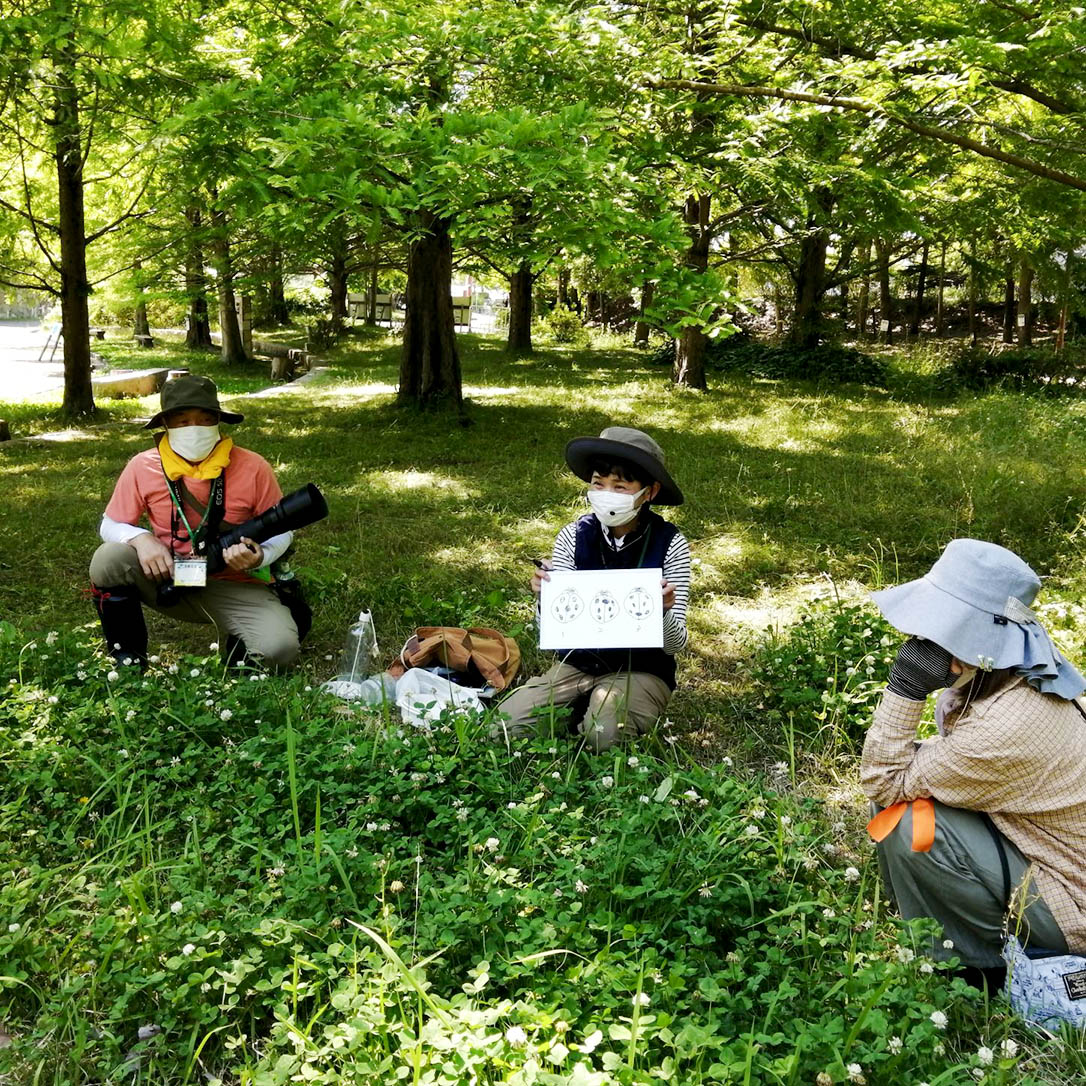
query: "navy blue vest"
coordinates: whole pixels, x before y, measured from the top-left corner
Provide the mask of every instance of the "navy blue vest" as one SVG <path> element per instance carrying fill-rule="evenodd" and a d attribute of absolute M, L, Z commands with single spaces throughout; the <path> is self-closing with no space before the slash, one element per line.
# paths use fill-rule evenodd
<path fill-rule="evenodd" d="M 663 567 L 665 557 L 678 528 L 650 509 L 641 511 L 639 527 L 629 535 L 621 550 L 615 551 L 606 541 L 603 528 L 594 514 L 585 515 L 578 520 L 576 528 L 575 565 L 578 570 L 621 569 Z M 600 676 L 620 672 L 642 672 L 652 674 L 663 680 L 671 690 L 675 689 L 676 666 L 674 657 L 660 649 L 637 649 L 573 650 L 562 659 L 588 674 Z"/>

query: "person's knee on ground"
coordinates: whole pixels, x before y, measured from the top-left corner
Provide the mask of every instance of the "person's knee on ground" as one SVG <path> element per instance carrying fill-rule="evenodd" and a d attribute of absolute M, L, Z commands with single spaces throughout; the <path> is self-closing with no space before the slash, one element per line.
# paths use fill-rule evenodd
<path fill-rule="evenodd" d="M 145 666 L 147 656 L 148 634 L 142 610 L 140 583 L 142 577 L 136 552 L 125 544 L 103 543 L 96 551 L 90 564 L 91 596 L 100 621 L 107 651 L 118 663 Z"/>
<path fill-rule="evenodd" d="M 630 698 L 622 683 L 606 683 L 597 686 L 592 692 L 581 727 L 586 747 L 599 754 L 618 744 L 632 741 L 641 732 L 636 716 L 629 709 Z M 650 722 L 645 721 L 646 731 Z"/>
<path fill-rule="evenodd" d="M 230 651 L 254 658 L 269 667 L 276 669 L 287 668 L 296 661 L 300 653 L 300 643 L 295 624 L 288 614 L 287 619 L 276 622 L 267 622 L 259 630 L 237 631 L 229 632 L 241 646 L 232 646 Z"/>

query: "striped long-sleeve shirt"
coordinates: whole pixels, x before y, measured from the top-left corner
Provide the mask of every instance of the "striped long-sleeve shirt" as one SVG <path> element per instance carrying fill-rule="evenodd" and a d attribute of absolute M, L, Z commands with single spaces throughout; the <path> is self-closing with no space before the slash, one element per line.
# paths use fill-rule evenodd
<path fill-rule="evenodd" d="M 674 587 L 675 593 L 674 605 L 663 614 L 663 650 L 673 656 L 684 647 L 687 641 L 686 617 L 691 576 L 691 565 L 689 545 L 684 536 L 677 531 L 667 550 L 662 567 L 664 578 Z M 555 570 L 576 571 L 575 556 L 577 521 L 563 527 L 556 538 L 552 556 L 552 563 Z M 606 544 L 616 550 L 621 549 L 622 537 L 615 539 L 607 529 L 602 533 Z"/>

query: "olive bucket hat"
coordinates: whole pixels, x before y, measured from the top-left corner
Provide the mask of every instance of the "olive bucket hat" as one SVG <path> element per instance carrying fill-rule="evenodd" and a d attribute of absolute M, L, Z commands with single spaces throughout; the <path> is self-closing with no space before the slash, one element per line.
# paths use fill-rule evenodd
<path fill-rule="evenodd" d="M 225 410 L 220 406 L 216 385 L 211 379 L 198 375 L 190 374 L 177 377 L 163 385 L 160 396 L 160 410 L 148 422 L 144 427 L 150 429 L 164 425 L 164 416 L 173 411 L 190 408 L 202 409 L 216 413 L 222 423 L 240 423 L 245 418 L 242 414 Z"/>
<path fill-rule="evenodd" d="M 1040 691 L 1071 700 L 1086 689 L 1084 678 L 1054 645 L 1031 607 L 1042 583 L 1031 567 L 1012 551 L 993 543 L 971 539 L 952 539 L 926 575 L 902 585 L 872 593 L 872 598 L 888 621 L 901 632 L 935 642 L 966 665 L 986 670 L 1012 668 Z"/>
<path fill-rule="evenodd" d="M 684 500 L 683 494 L 666 469 L 664 454 L 658 443 L 646 433 L 629 427 L 613 426 L 604 429 L 598 437 L 581 437 L 568 442 L 565 452 L 566 462 L 575 475 L 587 482 L 591 482 L 593 461 L 599 457 L 624 460 L 634 465 L 660 484 L 660 491 L 653 500 L 654 505 L 682 505 Z"/>

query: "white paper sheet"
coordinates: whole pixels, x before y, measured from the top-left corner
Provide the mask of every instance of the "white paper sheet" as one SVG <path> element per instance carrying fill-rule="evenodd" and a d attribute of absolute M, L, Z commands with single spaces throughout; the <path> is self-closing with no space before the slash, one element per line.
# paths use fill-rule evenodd
<path fill-rule="evenodd" d="M 551 571 L 549 580 L 542 583 L 540 619 L 540 648 L 560 650 L 579 648 L 658 648 L 663 646 L 662 571 L 659 567 L 624 570 L 576 571 Z"/>

